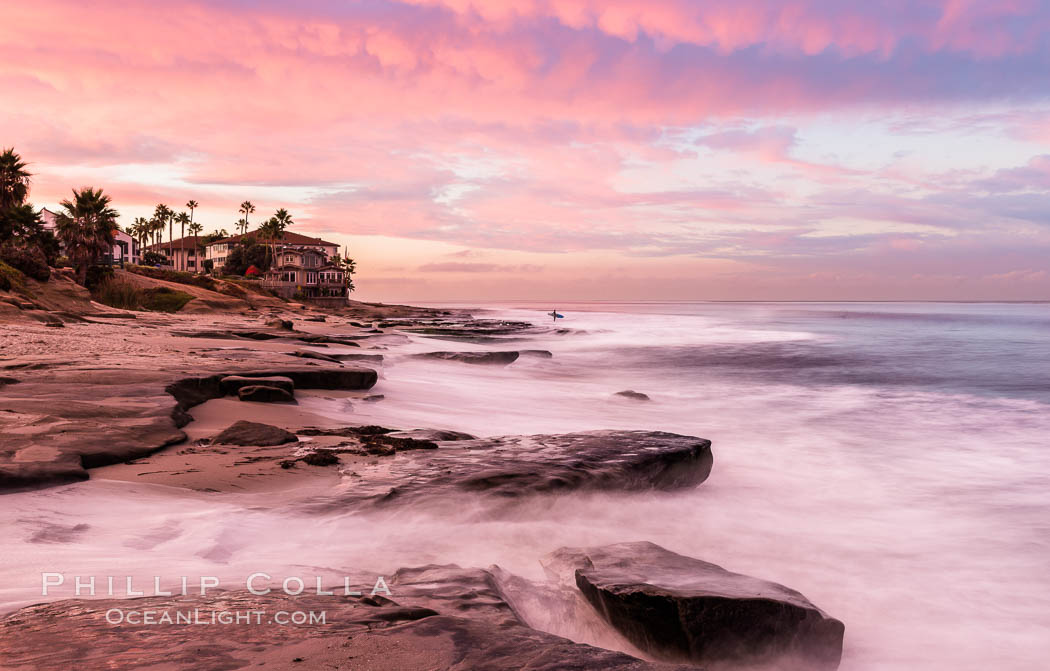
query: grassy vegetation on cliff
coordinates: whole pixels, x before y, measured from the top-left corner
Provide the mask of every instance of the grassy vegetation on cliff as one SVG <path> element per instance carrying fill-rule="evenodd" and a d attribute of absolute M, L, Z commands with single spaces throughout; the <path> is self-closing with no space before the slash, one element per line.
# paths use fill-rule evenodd
<path fill-rule="evenodd" d="M 193 286 L 237 298 L 245 299 L 249 291 L 260 295 L 274 297 L 276 296 L 267 289 L 263 288 L 257 280 L 248 280 L 225 275 L 219 280 L 207 276 L 181 271 L 160 269 L 148 266 L 132 265 L 126 265 L 124 269 L 132 273 L 160 280 Z"/>
<path fill-rule="evenodd" d="M 154 267 L 127 264 L 124 268 L 126 271 L 155 279 L 193 286 L 212 291 L 220 291 L 215 281 L 209 277 L 188 272 L 153 268 Z"/>
<path fill-rule="evenodd" d="M 25 282 L 25 277 L 22 272 L 0 260 L 0 290 L 5 291 L 14 291 L 14 292 L 28 295 L 30 293 Z"/>
<path fill-rule="evenodd" d="M 117 279 L 110 279 L 99 284 L 92 292 L 94 300 L 111 307 L 130 310 L 140 310 L 166 312 L 177 312 L 194 298 L 190 294 L 165 287 L 142 289 L 125 280 Z"/>

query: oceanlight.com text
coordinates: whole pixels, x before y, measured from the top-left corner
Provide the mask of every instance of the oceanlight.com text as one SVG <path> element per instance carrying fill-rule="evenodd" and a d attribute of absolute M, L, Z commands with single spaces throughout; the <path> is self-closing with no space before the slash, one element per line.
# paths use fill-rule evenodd
<path fill-rule="evenodd" d="M 132 609 L 110 608 L 105 614 L 106 623 L 113 625 L 214 625 L 270 625 L 289 626 L 326 624 L 327 611 L 285 611 L 245 610 L 241 611 L 196 609 Z"/>

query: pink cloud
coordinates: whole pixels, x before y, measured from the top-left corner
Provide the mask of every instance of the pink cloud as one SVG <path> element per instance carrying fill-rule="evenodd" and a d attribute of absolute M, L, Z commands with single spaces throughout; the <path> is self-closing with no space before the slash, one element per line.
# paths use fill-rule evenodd
<path fill-rule="evenodd" d="M 1049 99 L 1050 8 L 1037 0 L 957 1 L 740 0 L 732 3 L 698 3 L 691 0 L 376 0 L 367 3 L 197 2 L 188 0 L 142 4 L 43 0 L 0 7 L 0 87 L 12 102 L 0 107 L 0 146 L 13 144 L 35 165 L 34 200 L 53 204 L 74 185 L 103 185 L 127 212 L 198 199 L 206 227 L 231 226 L 238 202 L 252 193 L 261 210 L 289 205 L 303 230 L 444 242 L 498 250 L 479 264 L 495 272 L 524 266 L 499 257 L 498 249 L 553 254 L 613 251 L 626 257 L 799 258 L 832 265 L 843 254 L 908 254 L 918 264 L 948 245 L 943 239 L 879 229 L 886 223 L 950 230 L 980 241 L 1006 239 L 1036 255 L 1047 241 L 1038 199 L 1050 189 L 1045 156 L 1007 169 L 916 175 L 890 169 L 865 171 L 806 160 L 804 123 L 913 109 L 913 118 L 988 104 L 1007 106 L 1009 113 L 982 123 L 1029 138 L 1049 138 L 1045 119 L 1029 111 Z M 689 136 L 732 168 L 699 175 L 687 152 L 665 139 Z M 842 236 L 815 236 L 827 224 L 856 227 Z M 416 261 L 411 266 L 452 269 L 451 263 Z M 1042 267 L 1018 257 L 1013 267 Z"/>

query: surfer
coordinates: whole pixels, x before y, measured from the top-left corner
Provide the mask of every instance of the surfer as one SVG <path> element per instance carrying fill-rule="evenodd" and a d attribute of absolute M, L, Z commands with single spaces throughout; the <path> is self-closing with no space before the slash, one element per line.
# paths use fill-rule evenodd
<path fill-rule="evenodd" d="M 549 313 L 548 313 L 551 317 L 552 315 L 552 319 L 555 323 L 559 318 L 564 318 L 564 315 L 559 314 L 556 309 Z"/>

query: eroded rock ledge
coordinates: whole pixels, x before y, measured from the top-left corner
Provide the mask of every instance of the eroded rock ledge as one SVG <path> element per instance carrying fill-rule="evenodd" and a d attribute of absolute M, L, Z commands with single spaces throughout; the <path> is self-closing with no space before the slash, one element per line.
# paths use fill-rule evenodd
<path fill-rule="evenodd" d="M 553 494 L 584 490 L 639 491 L 658 489 L 667 490 L 697 486 L 709 476 L 713 461 L 710 440 L 664 432 L 628 431 L 596 431 L 554 435 L 514 436 L 441 442 L 439 449 L 413 451 L 390 463 L 358 469 L 359 481 L 338 498 L 329 499 L 315 505 L 336 508 L 358 505 L 383 505 L 427 500 L 439 505 L 454 502 L 465 492 L 510 499 L 537 494 Z"/>
<path fill-rule="evenodd" d="M 118 670 L 152 668 L 180 670 L 264 668 L 287 669 L 339 668 L 360 671 L 423 671 L 483 669 L 490 671 L 561 671 L 695 671 L 697 667 L 651 663 L 620 653 L 585 645 L 528 627 L 503 597 L 490 571 L 431 565 L 401 569 L 388 579 L 391 595 L 345 596 L 336 584 L 334 597 L 307 592 L 294 598 L 279 590 L 260 597 L 245 591 L 214 592 L 206 596 L 152 597 L 133 599 L 68 600 L 25 608 L 0 621 L 0 640 L 4 640 L 4 668 L 64 671 L 73 668 Z M 112 608 L 160 612 L 262 612 L 267 619 L 279 611 L 325 612 L 325 624 L 282 626 L 270 623 L 196 626 L 172 624 L 135 625 L 106 623 L 105 613 Z M 373 584 L 376 576 L 364 576 L 353 584 Z"/>
<path fill-rule="evenodd" d="M 57 362 L 24 362 L 18 370 L 31 370 L 35 373 L 5 387 L 0 403 L 0 493 L 64 484 L 89 478 L 87 469 L 119 463 L 149 455 L 187 438 L 180 429 L 193 419 L 186 411 L 208 400 L 225 396 L 221 380 L 232 375 L 253 378 L 281 376 L 291 379 L 297 389 L 368 390 L 376 383 L 378 373 L 374 369 L 353 367 L 268 367 L 234 366 L 199 377 L 187 377 L 174 370 L 121 369 L 117 367 L 91 368 L 82 366 L 69 369 Z"/>

